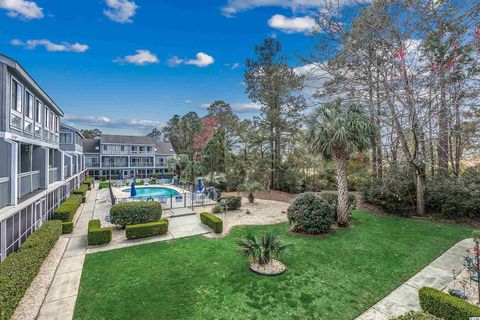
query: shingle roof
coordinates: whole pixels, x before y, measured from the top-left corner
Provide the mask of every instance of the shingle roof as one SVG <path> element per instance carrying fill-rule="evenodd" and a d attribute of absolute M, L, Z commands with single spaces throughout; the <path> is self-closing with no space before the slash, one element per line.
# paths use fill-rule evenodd
<path fill-rule="evenodd" d="M 100 139 L 98 138 L 94 138 L 96 139 L 84 139 L 83 142 L 83 152 L 86 153 L 100 153 Z"/>
<path fill-rule="evenodd" d="M 156 152 L 154 152 L 158 155 L 174 155 L 175 153 L 171 144 L 172 143 L 164 142 L 156 142 L 155 144 Z"/>
<path fill-rule="evenodd" d="M 106 143 L 131 144 L 154 144 L 153 140 L 150 138 L 143 136 L 118 135 L 102 134 L 100 140 L 102 144 Z"/>

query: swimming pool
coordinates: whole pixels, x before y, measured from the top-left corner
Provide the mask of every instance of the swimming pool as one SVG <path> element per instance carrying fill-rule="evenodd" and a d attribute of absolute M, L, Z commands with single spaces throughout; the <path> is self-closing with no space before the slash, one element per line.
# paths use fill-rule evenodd
<path fill-rule="evenodd" d="M 180 194 L 177 191 L 169 188 L 161 187 L 144 187 L 142 188 L 136 188 L 136 194 L 137 192 L 136 198 L 143 197 L 150 197 L 169 196 L 174 196 Z M 126 189 L 121 190 L 130 194 L 130 188 Z"/>

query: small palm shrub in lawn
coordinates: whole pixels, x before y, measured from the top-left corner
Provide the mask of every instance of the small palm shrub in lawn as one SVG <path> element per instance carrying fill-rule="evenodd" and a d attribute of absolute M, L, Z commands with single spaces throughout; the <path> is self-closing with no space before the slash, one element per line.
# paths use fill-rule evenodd
<path fill-rule="evenodd" d="M 298 196 L 289 207 L 287 211 L 288 220 L 294 231 L 298 232 L 302 232 L 310 234 L 317 234 L 329 232 L 334 221 L 334 208 L 321 197 L 313 193 L 303 193 Z"/>
<path fill-rule="evenodd" d="M 249 228 L 244 237 L 237 239 L 236 244 L 241 254 L 249 261 L 263 265 L 269 264 L 273 258 L 279 258 L 285 255 L 291 248 L 291 244 L 282 241 L 278 232 L 270 231 L 258 235 Z"/>
<path fill-rule="evenodd" d="M 128 225 L 139 224 L 143 223 L 159 221 L 162 215 L 162 207 L 159 202 L 147 201 L 139 201 L 137 202 L 130 202 L 117 204 L 113 205 L 110 211 L 110 220 L 112 224 L 120 225 L 123 229 Z"/>

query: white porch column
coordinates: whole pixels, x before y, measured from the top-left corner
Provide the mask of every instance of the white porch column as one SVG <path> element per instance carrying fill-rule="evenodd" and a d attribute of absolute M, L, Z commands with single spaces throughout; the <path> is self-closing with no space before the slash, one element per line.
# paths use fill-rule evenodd
<path fill-rule="evenodd" d="M 17 142 L 13 141 L 8 141 L 11 145 L 11 160 L 10 165 L 11 163 L 10 170 L 10 196 L 11 196 L 10 200 L 10 204 L 13 205 L 17 205 L 18 195 L 18 159 L 19 145 Z"/>
<path fill-rule="evenodd" d="M 44 165 L 44 169 L 40 172 L 45 175 L 44 178 L 45 184 L 43 187 L 47 190 L 50 183 L 49 178 L 50 178 L 49 169 L 49 165 L 50 149 L 43 146 L 45 159 Z"/>
<path fill-rule="evenodd" d="M 65 180 L 65 172 L 64 167 L 65 161 L 65 155 L 64 151 L 60 150 L 58 150 L 60 153 L 60 180 L 63 181 Z"/>
<path fill-rule="evenodd" d="M 7 237 L 6 226 L 6 219 L 0 222 L 1 237 L 0 241 L 1 243 L 0 250 L 1 254 L 1 258 L 0 261 L 3 261 L 6 257 L 6 241 Z"/>

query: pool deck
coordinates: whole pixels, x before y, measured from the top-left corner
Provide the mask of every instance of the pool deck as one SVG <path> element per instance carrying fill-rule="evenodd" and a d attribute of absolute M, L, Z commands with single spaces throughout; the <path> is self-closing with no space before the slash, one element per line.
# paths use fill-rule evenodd
<path fill-rule="evenodd" d="M 151 187 L 156 187 L 167 188 L 175 191 L 179 193 L 191 193 L 190 191 L 171 184 L 151 184 L 147 185 L 135 186 L 136 189 L 139 189 Z M 122 191 L 129 188 L 128 186 L 118 187 L 113 187 L 112 185 L 112 189 L 114 196 L 118 199 L 125 199 L 130 197 L 130 191 Z"/>

